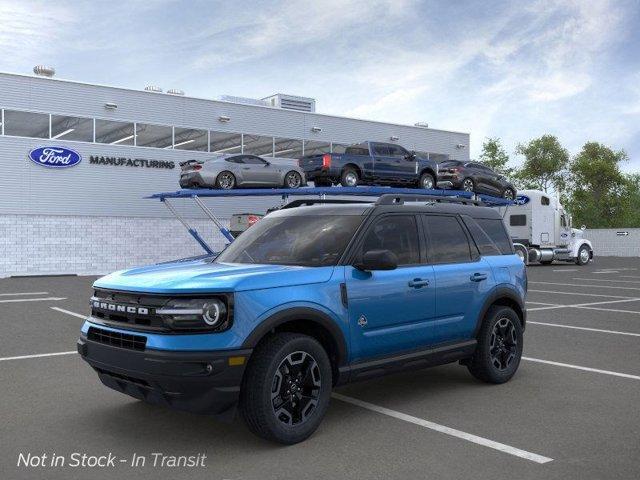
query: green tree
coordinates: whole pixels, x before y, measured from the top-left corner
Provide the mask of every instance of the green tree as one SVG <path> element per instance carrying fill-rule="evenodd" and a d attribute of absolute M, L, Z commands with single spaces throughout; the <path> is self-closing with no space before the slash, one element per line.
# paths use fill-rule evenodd
<path fill-rule="evenodd" d="M 583 147 L 579 154 L 574 157 L 569 168 L 570 189 L 568 206 L 573 216 L 576 225 L 584 224 L 592 228 L 613 228 L 625 225 L 632 209 L 631 199 L 634 191 L 638 191 L 638 178 L 627 177 L 620 171 L 620 163 L 627 160 L 627 155 L 623 150 L 617 151 L 597 142 L 588 142 Z"/>
<path fill-rule="evenodd" d="M 555 136 L 547 134 L 526 143 L 518 145 L 515 152 L 525 157 L 523 165 L 516 173 L 516 179 L 521 187 L 539 189 L 546 191 L 553 188 L 557 193 L 564 189 L 566 182 L 566 171 L 569 161 L 569 153 L 560 143 Z"/>
<path fill-rule="evenodd" d="M 491 168 L 498 173 L 509 177 L 513 175 L 515 170 L 507 165 L 510 159 L 500 139 L 496 137 L 490 137 L 485 139 L 479 159 L 483 164 Z"/>

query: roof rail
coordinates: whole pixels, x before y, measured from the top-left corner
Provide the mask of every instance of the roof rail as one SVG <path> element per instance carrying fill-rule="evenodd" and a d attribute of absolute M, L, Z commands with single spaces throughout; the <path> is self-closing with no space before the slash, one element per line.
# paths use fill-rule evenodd
<path fill-rule="evenodd" d="M 461 197 L 448 197 L 432 195 L 393 194 L 385 194 L 380 196 L 378 200 L 374 203 L 377 205 L 384 205 L 403 204 L 406 202 L 422 202 L 447 203 L 454 203 L 466 205 L 481 206 L 486 206 L 482 201 Z"/>
<path fill-rule="evenodd" d="M 371 204 L 371 201 L 356 200 L 346 199 L 299 199 L 290 202 L 279 208 L 282 209 L 293 208 L 301 206 L 310 206 L 320 204 Z"/>

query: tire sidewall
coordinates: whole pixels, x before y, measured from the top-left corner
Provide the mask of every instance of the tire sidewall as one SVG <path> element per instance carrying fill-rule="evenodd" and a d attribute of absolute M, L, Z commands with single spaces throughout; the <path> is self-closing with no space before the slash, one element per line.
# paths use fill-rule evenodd
<path fill-rule="evenodd" d="M 419 181 L 419 185 L 418 185 L 420 189 L 424 189 L 431 190 L 436 188 L 436 182 L 435 178 L 432 174 L 428 173 L 423 173 L 420 178 Z M 424 184 L 424 179 L 427 177 L 431 178 L 432 184 L 433 185 L 429 188 L 425 187 Z"/>
<path fill-rule="evenodd" d="M 310 337 L 301 335 L 284 344 L 272 357 L 265 378 L 261 379 L 261 385 L 257 386 L 248 385 L 244 388 L 261 388 L 262 390 L 259 394 L 260 401 L 264 406 L 264 420 L 275 439 L 283 443 L 297 443 L 307 438 L 317 429 L 325 414 L 329 404 L 332 387 L 332 374 L 330 362 L 326 352 L 318 342 Z M 275 373 L 282 360 L 295 351 L 303 351 L 313 356 L 319 367 L 321 376 L 320 393 L 317 406 L 308 420 L 301 424 L 289 427 L 277 419 L 272 407 L 271 388 Z"/>
<path fill-rule="evenodd" d="M 478 339 L 478 354 L 475 360 L 483 363 L 479 367 L 483 369 L 489 381 L 493 383 L 503 383 L 509 380 L 516 372 L 520 363 L 523 351 L 523 332 L 519 317 L 511 308 L 499 306 L 491 308 L 488 313 L 481 329 Z M 491 361 L 490 350 L 491 335 L 495 324 L 500 320 L 505 317 L 510 319 L 513 324 L 516 331 L 517 343 L 517 352 L 516 357 L 508 369 L 502 371 L 497 369 Z"/>
<path fill-rule="evenodd" d="M 359 177 L 356 171 L 352 168 L 347 168 L 342 172 L 341 179 L 341 185 L 344 187 L 354 187 L 358 185 L 359 181 Z M 356 176 L 356 181 L 354 185 L 348 185 L 348 184 L 346 180 L 347 175 L 351 173 Z"/>
<path fill-rule="evenodd" d="M 581 266 L 588 264 L 590 260 L 589 259 L 585 262 L 584 263 L 581 259 L 581 253 L 584 249 L 585 250 L 589 251 L 589 248 L 585 245 L 583 245 L 579 248 L 578 253 L 576 259 L 576 263 Z"/>
<path fill-rule="evenodd" d="M 296 189 L 301 187 L 302 185 L 302 177 L 297 171 L 293 170 L 286 173 L 285 178 L 284 184 L 285 188 Z M 291 174 L 295 174 L 298 178 L 298 185 L 295 187 L 289 186 L 287 179 Z"/>
<path fill-rule="evenodd" d="M 216 178 L 216 185 L 219 189 L 226 190 L 230 190 L 236 187 L 237 183 L 237 181 L 234 174 L 228 171 L 222 171 L 224 172 L 220 172 Z M 220 177 L 226 174 L 230 175 L 233 179 L 233 183 L 231 187 L 225 188 L 222 187 L 219 181 Z"/>

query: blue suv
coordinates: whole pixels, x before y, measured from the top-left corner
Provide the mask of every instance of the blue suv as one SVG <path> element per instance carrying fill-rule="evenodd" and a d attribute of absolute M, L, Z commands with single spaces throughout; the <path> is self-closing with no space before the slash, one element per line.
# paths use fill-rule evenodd
<path fill-rule="evenodd" d="M 515 253 L 498 212 L 469 201 L 452 202 L 383 194 L 376 203 L 318 204 L 274 211 L 237 238 L 219 256 L 118 271 L 95 281 L 90 314 L 83 326 L 77 349 L 106 386 L 145 401 L 198 413 L 231 417 L 238 407 L 249 428 L 261 437 L 287 444 L 303 441 L 316 430 L 328 407 L 331 391 L 335 386 L 388 373 L 459 361 L 479 380 L 503 384 L 515 374 L 521 358 L 526 315 L 524 303 L 527 285 L 525 265 Z"/>

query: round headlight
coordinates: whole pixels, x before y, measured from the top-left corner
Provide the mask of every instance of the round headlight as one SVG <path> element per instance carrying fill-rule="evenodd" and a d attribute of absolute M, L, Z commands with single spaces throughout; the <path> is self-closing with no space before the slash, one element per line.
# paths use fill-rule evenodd
<path fill-rule="evenodd" d="M 213 300 L 206 303 L 203 307 L 203 314 L 202 316 L 204 321 L 207 325 L 214 326 L 218 324 L 225 316 L 226 310 L 224 303 L 218 300 Z"/>

